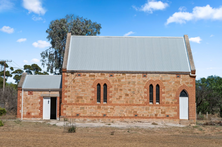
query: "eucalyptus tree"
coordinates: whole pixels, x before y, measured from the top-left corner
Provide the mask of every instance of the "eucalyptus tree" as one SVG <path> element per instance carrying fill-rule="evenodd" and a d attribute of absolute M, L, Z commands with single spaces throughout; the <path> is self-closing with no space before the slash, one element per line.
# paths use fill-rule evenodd
<path fill-rule="evenodd" d="M 71 33 L 73 35 L 94 36 L 100 34 L 101 24 L 96 23 L 98 22 L 93 22 L 89 19 L 84 18 L 82 17 L 71 15 L 66 15 L 66 17 L 61 19 L 57 19 L 50 22 L 49 28 L 46 31 L 47 35 L 48 33 L 47 39 L 50 41 L 51 47 L 42 52 L 41 54 L 42 60 L 41 58 L 42 65 L 47 67 L 47 71 L 51 73 L 55 73 L 55 75 L 58 70 L 60 75 L 62 72 L 62 66 L 65 49 L 65 48 L 67 33 Z"/>

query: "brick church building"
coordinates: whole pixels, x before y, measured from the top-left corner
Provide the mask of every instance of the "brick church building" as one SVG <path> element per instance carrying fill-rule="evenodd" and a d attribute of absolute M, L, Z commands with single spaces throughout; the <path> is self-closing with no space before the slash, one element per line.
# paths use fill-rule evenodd
<path fill-rule="evenodd" d="M 126 121 L 150 121 L 150 120 L 181 123 L 180 122 L 186 120 L 191 123 L 195 123 L 196 119 L 195 86 L 195 82 L 196 72 L 188 36 L 178 37 L 131 37 L 97 36 L 75 36 L 68 33 L 67 35 L 66 46 L 62 70 L 62 75 L 27 75 L 24 72 L 18 86 L 18 98 L 17 117 L 21 119 L 56 119 L 61 120 L 65 118 L 78 120 L 107 121 L 123 120 Z"/>

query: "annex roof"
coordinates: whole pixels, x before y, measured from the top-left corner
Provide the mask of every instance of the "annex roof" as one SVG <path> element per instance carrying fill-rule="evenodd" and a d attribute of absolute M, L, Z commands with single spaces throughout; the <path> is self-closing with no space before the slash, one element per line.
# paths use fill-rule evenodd
<path fill-rule="evenodd" d="M 44 90 L 57 90 L 61 89 L 62 83 L 62 76 L 60 75 L 26 75 L 24 81 L 22 85 L 22 89 L 27 89 Z"/>
<path fill-rule="evenodd" d="M 70 39 L 67 58 L 67 63 L 66 67 L 67 71 L 95 71 L 118 72 L 187 72 L 187 73 L 191 71 L 190 65 L 189 58 L 184 37 L 129 37 L 91 36 L 76 36 L 72 35 Z"/>

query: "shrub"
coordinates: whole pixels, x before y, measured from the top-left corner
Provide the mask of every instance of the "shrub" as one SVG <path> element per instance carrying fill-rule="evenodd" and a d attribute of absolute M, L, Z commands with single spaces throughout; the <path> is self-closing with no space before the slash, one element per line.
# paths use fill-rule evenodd
<path fill-rule="evenodd" d="M 0 127 L 3 126 L 3 123 L 0 119 Z"/>
<path fill-rule="evenodd" d="M 199 120 L 204 120 L 204 115 L 200 114 L 197 116 L 198 121 Z"/>
<path fill-rule="evenodd" d="M 5 109 L 0 107 L 0 116 L 1 116 L 5 114 L 6 114 L 6 110 Z"/>
<path fill-rule="evenodd" d="M 76 126 L 70 126 L 68 129 L 68 133 L 75 133 L 76 131 Z"/>

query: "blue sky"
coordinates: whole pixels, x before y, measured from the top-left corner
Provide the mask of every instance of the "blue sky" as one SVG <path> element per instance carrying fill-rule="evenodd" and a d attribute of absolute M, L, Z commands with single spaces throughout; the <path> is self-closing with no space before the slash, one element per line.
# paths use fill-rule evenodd
<path fill-rule="evenodd" d="M 72 14 L 84 17 L 101 24 L 102 27 L 100 36 L 171 36 L 182 36 L 186 34 L 189 36 L 197 73 L 197 79 L 213 75 L 222 76 L 222 18 L 222 0 L 135 0 L 63 0 L 65 1 L 57 0 L 0 0 L 0 60 L 9 59 L 14 61 L 8 64 L 11 66 L 22 68 L 24 64 L 29 64 L 36 63 L 41 65 L 40 60 L 41 58 L 40 53 L 50 46 L 47 39 L 46 29 L 48 28 L 50 21 L 57 19 L 64 18 L 66 14 Z M 14 82 L 10 78 L 9 81 Z"/>

